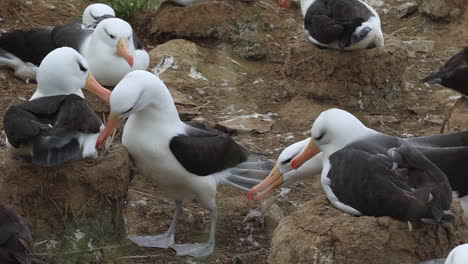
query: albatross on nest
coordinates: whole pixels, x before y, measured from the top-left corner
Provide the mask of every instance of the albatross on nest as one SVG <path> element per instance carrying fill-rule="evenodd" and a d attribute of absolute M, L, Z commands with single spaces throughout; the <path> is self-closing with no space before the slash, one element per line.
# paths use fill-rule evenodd
<path fill-rule="evenodd" d="M 110 6 L 99 3 L 95 3 L 97 4 L 92 4 L 85 8 L 82 19 L 83 23 L 89 28 L 96 28 L 97 24 L 105 19 L 115 17 L 115 11 Z M 138 38 L 135 32 L 133 32 L 133 44 L 135 51 L 135 55 L 134 64 L 132 68 L 134 70 L 145 70 L 149 67 L 150 59 L 148 52 L 144 49 L 142 44 Z"/>
<path fill-rule="evenodd" d="M 81 89 L 85 87 L 98 95 L 105 101 L 109 101 L 110 91 L 100 86 L 88 69 L 88 65 L 82 56 L 71 48 L 64 47 L 54 50 L 45 57 L 39 67 L 37 77 L 38 87 L 29 102 L 12 106 L 7 111 L 4 118 L 4 127 L 7 138 L 7 147 L 14 155 L 34 164 L 44 166 L 54 166 L 62 164 L 67 161 L 80 158 L 97 157 L 97 152 L 95 145 L 102 125 L 101 121 L 85 100 Z"/>
<path fill-rule="evenodd" d="M 371 6 L 360 0 L 300 0 L 301 8 L 304 19 L 304 28 L 306 36 L 306 40 L 311 42 L 320 47 L 339 50 L 341 52 L 344 50 L 354 50 L 379 47 L 384 47 L 384 42 L 379 15 Z M 293 0 L 281 0 L 281 7 L 288 8 Z"/>
<path fill-rule="evenodd" d="M 459 192 L 461 196 L 468 195 L 468 181 L 465 176 L 467 164 L 458 161 L 468 159 L 468 132 L 403 139 L 379 133 L 364 126 L 356 117 L 345 111 L 337 109 L 332 109 L 322 113 L 315 121 L 312 131 L 312 137 L 290 146 L 282 152 L 276 166 L 267 179 L 249 191 L 248 197 L 259 200 L 278 186 L 321 172 L 322 184 L 329 200 L 339 209 L 353 215 L 388 215 L 400 219 L 430 218 L 431 222 L 440 222 L 442 218 L 449 219 L 444 211 L 449 209 L 451 198 L 449 182 L 453 190 Z M 388 206 L 383 205 L 392 200 Z M 381 199 L 376 205 L 377 198 Z M 416 206 L 409 209 L 411 204 Z"/>
<path fill-rule="evenodd" d="M 36 80 L 37 67 L 48 53 L 59 47 L 71 47 L 81 53 L 88 63 L 91 71 L 99 83 L 106 86 L 115 86 L 127 73 L 131 71 L 134 64 L 135 49 L 133 43 L 133 31 L 130 25 L 126 22 L 117 18 L 110 18 L 104 20 L 97 25 L 95 29 L 90 29 L 78 22 L 52 27 L 41 27 L 28 30 L 16 30 L 0 35 L 0 66 L 6 66 L 15 69 L 15 75 L 24 80 Z"/>
<path fill-rule="evenodd" d="M 173 220 L 167 232 L 157 236 L 145 236 L 131 237 L 130 239 L 141 246 L 166 248 L 171 247 L 180 255 L 188 255 L 196 257 L 206 256 L 212 253 L 215 245 L 215 230 L 217 213 L 215 197 L 218 184 L 222 183 L 246 190 L 261 181 L 267 175 L 273 164 L 262 155 L 251 153 L 227 135 L 222 133 L 215 133 L 190 126 L 180 120 L 172 97 L 164 83 L 155 75 L 145 71 L 135 71 L 128 74 L 114 89 L 111 95 L 110 102 L 111 113 L 108 121 L 98 140 L 98 146 L 104 143 L 108 137 L 117 126 L 120 119 L 128 118 L 123 131 L 122 143 L 130 153 L 137 168 L 144 176 L 156 181 L 158 185 L 169 197 L 175 201 L 176 209 Z M 189 200 L 195 198 L 210 211 L 211 221 L 210 235 L 207 243 L 174 245 L 174 237 L 177 221 L 182 211 L 182 204 L 184 200 Z"/>

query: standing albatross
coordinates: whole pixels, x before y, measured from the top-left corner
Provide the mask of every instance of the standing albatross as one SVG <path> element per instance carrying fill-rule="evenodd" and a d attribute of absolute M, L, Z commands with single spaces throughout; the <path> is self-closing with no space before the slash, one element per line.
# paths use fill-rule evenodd
<path fill-rule="evenodd" d="M 0 35 L 0 66 L 6 66 L 14 69 L 15 75 L 24 80 L 35 80 L 38 66 L 46 55 L 53 50 L 60 47 L 70 47 L 78 51 L 85 58 L 89 65 L 90 71 L 99 83 L 106 86 L 115 86 L 127 73 L 131 71 L 134 64 L 135 49 L 133 43 L 133 31 L 130 25 L 126 22 L 117 18 L 110 18 L 104 20 L 96 26 L 96 29 L 88 29 L 85 25 L 78 22 L 52 27 L 42 27 L 25 30 L 16 30 Z"/>
<path fill-rule="evenodd" d="M 82 56 L 71 48 L 64 47 L 54 50 L 45 57 L 39 67 L 37 75 L 37 88 L 29 102 L 15 105 L 9 108 L 5 115 L 3 123 L 7 138 L 7 146 L 12 154 L 34 164 L 44 166 L 54 166 L 62 164 L 67 161 L 80 158 L 97 157 L 97 152 L 95 145 L 102 125 L 101 121 L 85 100 L 81 89 L 85 87 L 98 95 L 105 101 L 109 101 L 110 91 L 99 85 L 88 70 L 88 65 Z"/>
<path fill-rule="evenodd" d="M 344 50 L 354 50 L 380 47 L 384 47 L 384 42 L 379 15 L 371 6 L 360 0 L 300 0 L 301 8 L 304 19 L 304 28 L 306 36 L 306 41 L 309 41 L 320 47 L 339 50 L 341 52 Z M 281 6 L 287 8 L 291 5 L 292 0 L 281 0 Z"/>
<path fill-rule="evenodd" d="M 181 121 L 172 97 L 167 88 L 161 80 L 153 74 L 145 71 L 135 71 L 126 75 L 124 79 L 115 87 L 111 95 L 110 104 L 111 112 L 107 123 L 98 140 L 98 146 L 102 145 L 117 126 L 120 119 L 128 118 L 123 130 L 122 143 L 128 150 L 136 166 L 142 175 L 156 181 L 158 185 L 169 197 L 175 201 L 176 209 L 174 217 L 168 231 L 164 234 L 156 236 L 149 236 L 131 237 L 130 239 L 141 246 L 166 248 L 171 247 L 180 255 L 188 255 L 196 257 L 207 256 L 213 252 L 215 243 L 215 230 L 217 213 L 215 197 L 218 184 L 223 183 L 246 190 L 261 181 L 267 175 L 273 164 L 262 155 L 251 153 L 226 134 L 209 132 L 188 125 Z M 207 243 L 178 245 L 173 243 L 177 220 L 182 212 L 182 201 L 195 198 L 210 211 L 211 219 L 210 237 Z"/>
<path fill-rule="evenodd" d="M 261 198 L 277 186 L 283 183 L 283 174 L 295 177 L 293 169 L 297 170 L 299 174 L 316 173 L 321 170 L 321 182 L 327 196 L 331 203 L 340 210 L 352 215 L 390 216 L 402 220 L 413 220 L 423 218 L 428 221 L 438 223 L 453 218 L 444 211 L 449 210 L 452 196 L 450 185 L 444 172 L 452 173 L 451 177 L 461 177 L 463 173 L 453 174 L 458 170 L 463 169 L 463 165 L 453 160 L 448 161 L 447 156 L 461 160 L 467 156 L 468 148 L 464 147 L 468 141 L 466 133 L 407 139 L 401 139 L 383 134 L 364 126 L 356 117 L 345 111 L 337 109 L 331 109 L 321 113 L 314 123 L 312 130 L 312 138 L 298 143 L 285 154 L 280 155 L 277 165 L 268 178 L 249 192 L 249 198 L 258 193 L 257 199 Z M 322 157 L 316 156 L 322 150 Z M 457 183 L 455 187 L 460 188 L 461 183 Z"/>

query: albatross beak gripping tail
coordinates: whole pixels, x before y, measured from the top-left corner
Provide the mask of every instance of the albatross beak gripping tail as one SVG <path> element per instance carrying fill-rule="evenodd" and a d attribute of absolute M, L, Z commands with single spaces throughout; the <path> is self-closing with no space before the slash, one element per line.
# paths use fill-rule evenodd
<path fill-rule="evenodd" d="M 96 144 L 96 148 L 100 148 L 107 140 L 112 134 L 115 129 L 117 128 L 121 121 L 121 119 L 116 113 L 112 112 L 109 115 L 108 120 L 105 126 L 104 130 L 102 130 L 97 140 Z"/>

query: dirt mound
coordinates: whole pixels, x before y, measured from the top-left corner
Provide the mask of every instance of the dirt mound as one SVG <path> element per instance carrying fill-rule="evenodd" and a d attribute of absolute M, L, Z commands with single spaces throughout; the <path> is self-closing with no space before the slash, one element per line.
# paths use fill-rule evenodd
<path fill-rule="evenodd" d="M 12 205 L 21 215 L 25 216 L 27 222 L 33 226 L 35 238 L 51 239 L 56 235 L 63 238 L 62 232 L 70 226 L 75 225 L 82 230 L 91 228 L 87 220 L 93 221 L 99 218 L 99 225 L 108 234 L 117 235 L 117 230 L 123 226 L 122 219 L 123 200 L 126 195 L 130 180 L 130 160 L 127 152 L 124 147 L 119 145 L 111 147 L 109 153 L 95 160 L 81 160 L 67 163 L 60 167 L 48 168 L 36 166 L 11 158 L 4 147 L 0 152 L 0 199 L 1 203 Z M 82 223 L 81 227 L 76 223 Z"/>
<path fill-rule="evenodd" d="M 420 12 L 424 14 L 437 21 L 440 20 L 452 20 L 460 18 L 463 14 L 467 5 L 468 5 L 468 0 L 419 0 L 418 2 Z"/>
<path fill-rule="evenodd" d="M 405 70 L 408 64 L 408 57 L 406 49 L 401 41 L 394 38 L 387 38 L 384 48 L 339 53 L 333 50 L 320 49 L 313 45 L 302 41 L 290 49 L 283 71 L 284 75 L 288 79 L 287 88 L 294 95 L 303 95 L 317 99 L 327 100 L 337 103 L 341 106 L 345 105 L 349 107 L 365 109 L 373 108 L 380 109 L 396 107 L 402 105 Z"/>
<path fill-rule="evenodd" d="M 448 133 L 455 132 L 464 131 L 468 130 L 468 101 L 465 97 L 461 97 L 453 106 L 450 110 L 445 123 L 442 129 L 443 133 Z"/>
<path fill-rule="evenodd" d="M 204 2 L 184 7 L 177 6 L 168 2 L 163 3 L 157 11 L 152 12 L 152 16 L 141 16 L 144 17 L 152 17 L 152 20 L 135 21 L 139 30 L 144 29 L 146 23 L 147 27 L 147 31 L 156 42 L 161 43 L 175 38 L 196 39 L 218 39 L 230 33 L 231 29 L 237 22 L 252 19 L 253 15 L 250 5 L 236 1 L 213 1 L 211 2 Z"/>
<path fill-rule="evenodd" d="M 420 261 L 444 257 L 455 246 L 468 241 L 468 219 L 463 217 L 463 212 L 458 201 L 454 199 L 452 211 L 456 219 L 452 223 L 441 226 L 426 224 L 421 221 L 413 223 L 413 230 L 409 231 L 408 224 L 388 217 L 354 217 L 343 213 L 332 206 L 322 191 L 320 194 L 315 196 L 301 208 L 283 219 L 276 230 L 272 242 L 268 263 L 325 263 L 372 264 L 376 263 L 383 264 L 414 264 Z M 313 185 L 320 184 L 318 180 Z"/>

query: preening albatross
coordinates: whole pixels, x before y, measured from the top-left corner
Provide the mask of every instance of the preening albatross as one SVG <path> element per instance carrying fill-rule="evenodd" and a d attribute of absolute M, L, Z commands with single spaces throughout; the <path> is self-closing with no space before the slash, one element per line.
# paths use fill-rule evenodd
<path fill-rule="evenodd" d="M 171 95 L 162 81 L 153 74 L 145 71 L 135 71 L 128 74 L 114 89 L 111 95 L 110 104 L 111 112 L 105 128 L 98 140 L 98 145 L 103 144 L 118 124 L 120 119 L 128 118 L 123 130 L 122 143 L 130 153 L 137 168 L 144 176 L 156 181 L 158 185 L 169 197 L 175 201 L 176 209 L 174 217 L 168 231 L 164 234 L 156 236 L 147 236 L 129 237 L 132 241 L 142 246 L 167 248 L 171 247 L 180 255 L 190 255 L 196 257 L 206 256 L 212 253 L 215 245 L 215 230 L 217 215 L 215 196 L 218 184 L 227 184 L 245 190 L 260 182 L 272 168 L 273 163 L 261 155 L 248 152 L 244 147 L 225 134 L 206 131 L 188 125 L 181 121 Z M 210 212 L 211 218 L 210 234 L 208 243 L 178 245 L 173 243 L 177 220 L 182 212 L 182 201 L 196 198 Z"/>
<path fill-rule="evenodd" d="M 102 125 L 101 121 L 85 100 L 81 89 L 86 87 L 106 101 L 109 101 L 110 91 L 100 86 L 89 71 L 87 63 L 79 53 L 67 46 L 53 51 L 46 56 L 39 67 L 37 77 L 38 87 L 29 102 L 15 105 L 8 109 L 4 118 L 4 128 L 6 133 L 8 149 L 15 155 L 29 162 L 43 166 L 52 166 L 59 165 L 67 161 L 80 158 L 97 157 L 97 152 L 95 145 Z"/>
<path fill-rule="evenodd" d="M 15 75 L 25 80 L 36 80 L 37 67 L 48 53 L 59 47 L 71 47 L 81 53 L 88 63 L 90 70 L 93 74 L 98 82 L 106 86 L 115 86 L 127 73 L 131 71 L 134 64 L 135 49 L 133 43 L 133 31 L 130 25 L 126 22 L 117 18 L 110 18 L 104 20 L 97 25 L 95 29 L 88 29 L 85 25 L 78 22 L 52 27 L 43 27 L 26 30 L 16 30 L 0 35 L 0 66 L 6 66 L 15 70 Z"/>
<path fill-rule="evenodd" d="M 344 50 L 354 50 L 379 47 L 384 46 L 384 42 L 379 15 L 371 6 L 360 0 L 300 0 L 301 8 L 304 19 L 304 28 L 306 36 L 306 40 L 311 42 L 320 47 L 339 50 L 341 52 Z M 281 6 L 287 8 L 291 4 L 292 0 L 281 0 Z"/>
<path fill-rule="evenodd" d="M 322 113 L 315 121 L 312 131 L 312 138 L 297 143 L 285 149 L 278 160 L 277 165 L 268 178 L 249 192 L 248 197 L 256 199 L 260 199 L 277 186 L 307 175 L 311 176 L 321 171 L 322 184 L 329 200 L 340 210 L 355 215 L 388 215 L 400 219 L 432 218 L 436 223 L 444 217 L 443 211 L 449 209 L 451 198 L 450 187 L 446 178 L 447 175 L 453 189 L 463 196 L 468 193 L 468 182 L 464 175 L 468 166 L 461 161 L 468 157 L 468 132 L 403 139 L 379 133 L 364 126 L 356 117 L 345 111 L 337 109 L 332 109 Z M 406 211 L 402 209 L 414 204 L 418 206 Z M 383 206 L 384 201 L 389 203 L 390 199 L 396 199 L 387 206 Z M 397 200 L 400 204 L 398 210 L 393 210 Z M 379 206 L 372 204 L 379 196 Z"/>

